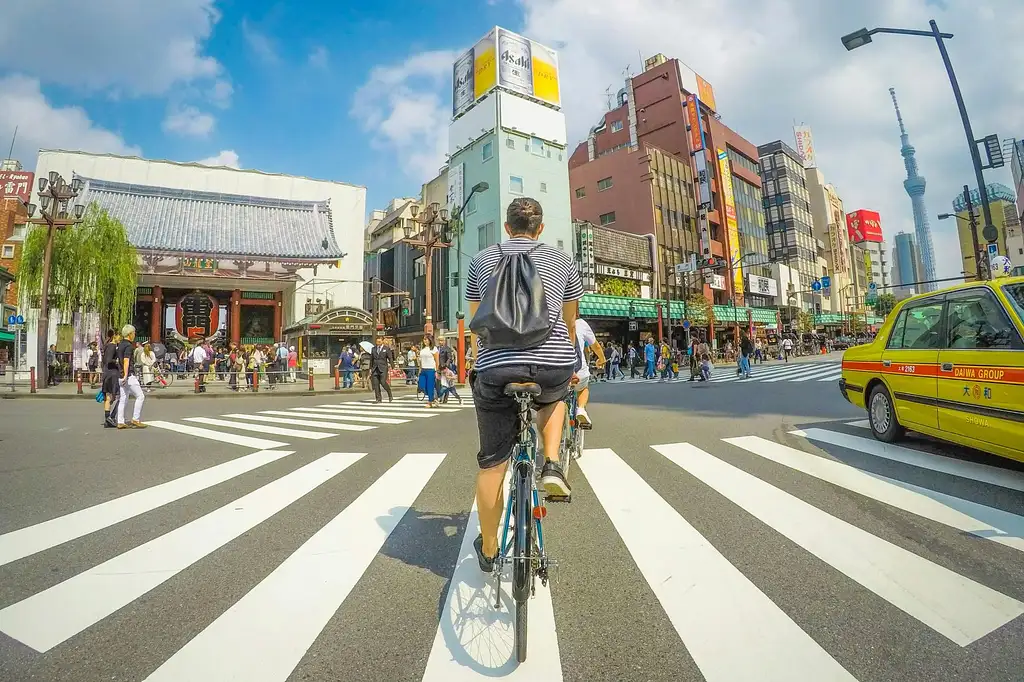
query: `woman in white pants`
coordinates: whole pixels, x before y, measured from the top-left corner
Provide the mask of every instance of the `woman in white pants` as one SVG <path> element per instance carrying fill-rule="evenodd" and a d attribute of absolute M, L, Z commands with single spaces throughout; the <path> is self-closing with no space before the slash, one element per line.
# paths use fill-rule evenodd
<path fill-rule="evenodd" d="M 144 394 L 136 374 L 134 354 L 134 342 L 136 331 L 133 325 L 125 325 L 122 330 L 122 340 L 118 346 L 118 357 L 120 373 L 120 392 L 117 407 L 117 429 L 134 428 L 144 428 L 147 426 L 141 422 L 141 414 L 144 401 Z M 129 425 L 125 423 L 125 410 L 129 396 L 134 397 L 135 401 L 132 420 Z"/>

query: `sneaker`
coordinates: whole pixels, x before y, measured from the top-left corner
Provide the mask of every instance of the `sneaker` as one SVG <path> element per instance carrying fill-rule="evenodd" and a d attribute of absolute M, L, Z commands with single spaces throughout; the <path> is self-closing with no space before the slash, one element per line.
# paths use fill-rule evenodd
<path fill-rule="evenodd" d="M 578 406 L 577 405 L 576 416 L 580 429 L 584 430 L 588 430 L 592 429 L 592 422 L 585 408 Z"/>
<path fill-rule="evenodd" d="M 147 425 L 142 422 L 138 420 L 132 420 L 130 424 L 132 428 L 142 429 L 147 428 Z"/>
<path fill-rule="evenodd" d="M 540 484 L 547 494 L 551 496 L 562 497 L 567 497 L 571 494 L 571 490 L 567 482 L 561 467 L 559 464 L 548 461 L 544 466 L 541 475 Z"/>
<path fill-rule="evenodd" d="M 493 571 L 494 563 L 494 557 L 486 557 L 483 552 L 483 544 L 482 534 L 480 534 L 474 542 L 474 546 L 477 556 L 480 570 L 485 573 L 490 573 Z"/>
<path fill-rule="evenodd" d="M 118 423 L 115 427 L 119 430 L 128 429 L 129 425 L 121 423 Z"/>

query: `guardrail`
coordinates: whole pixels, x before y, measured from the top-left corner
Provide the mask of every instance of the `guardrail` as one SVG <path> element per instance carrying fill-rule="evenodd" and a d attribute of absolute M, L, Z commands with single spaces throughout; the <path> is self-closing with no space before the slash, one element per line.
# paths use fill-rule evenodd
<path fill-rule="evenodd" d="M 31 367 L 27 369 L 15 369 L 7 365 L 0 373 L 0 389 L 11 393 L 21 391 L 26 391 L 32 393 L 36 393 L 36 376 L 35 367 Z"/>

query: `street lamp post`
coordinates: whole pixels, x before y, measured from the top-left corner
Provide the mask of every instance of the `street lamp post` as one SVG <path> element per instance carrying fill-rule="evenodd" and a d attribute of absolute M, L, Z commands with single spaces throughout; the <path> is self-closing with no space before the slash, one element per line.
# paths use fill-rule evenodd
<path fill-rule="evenodd" d="M 27 205 L 30 224 L 47 226 L 47 240 L 44 253 L 40 292 L 40 310 L 37 322 L 37 355 L 36 359 L 37 381 L 37 388 L 42 389 L 47 386 L 49 369 L 46 359 L 49 324 L 48 315 L 49 309 L 48 292 L 50 276 L 53 245 L 56 232 L 80 222 L 85 210 L 84 205 L 75 204 L 73 208 L 73 218 L 69 212 L 69 202 L 78 196 L 83 184 L 81 179 L 75 177 L 69 185 L 57 171 L 50 171 L 47 177 L 40 177 L 38 183 L 41 210 L 39 218 L 34 217 L 38 207 L 31 203 Z"/>
<path fill-rule="evenodd" d="M 488 190 L 490 185 L 486 182 L 482 181 L 474 185 L 462 205 L 452 217 L 452 221 L 458 221 L 456 228 L 457 250 L 456 283 L 458 303 L 457 316 L 457 353 L 458 361 L 457 374 L 459 383 L 465 383 L 466 377 L 465 346 L 465 314 L 463 310 L 463 291 L 461 274 L 462 252 L 462 236 L 465 230 L 464 211 L 470 200 L 475 194 L 482 193 Z"/>
<path fill-rule="evenodd" d="M 977 233 L 977 222 L 973 204 L 970 195 L 969 187 L 966 184 L 963 189 L 969 218 L 964 218 L 956 214 L 947 213 L 939 214 L 937 219 L 944 220 L 951 217 L 968 222 L 972 240 L 976 269 L 976 275 L 979 281 L 986 280 L 985 269 L 982 265 L 982 261 L 983 253 L 980 246 Z"/>
<path fill-rule="evenodd" d="M 977 142 L 974 136 L 964 102 L 944 41 L 952 38 L 954 34 L 940 33 L 935 20 L 929 22 L 931 31 L 890 28 L 875 28 L 871 30 L 864 28 L 842 37 L 842 42 L 848 51 L 872 42 L 871 35 L 881 33 L 918 36 L 934 38 L 936 42 L 946 70 L 956 101 L 967 139 L 980 195 L 985 223 L 982 234 L 988 243 L 997 241 L 998 233 L 992 221 L 990 205 L 983 175 L 983 171 Z"/>

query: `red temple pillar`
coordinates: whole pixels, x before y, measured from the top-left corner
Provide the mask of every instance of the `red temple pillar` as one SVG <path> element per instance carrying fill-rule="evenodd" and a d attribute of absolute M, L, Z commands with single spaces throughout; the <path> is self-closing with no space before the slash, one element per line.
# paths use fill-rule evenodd
<path fill-rule="evenodd" d="M 275 341 L 279 342 L 283 340 L 282 318 L 283 306 L 283 295 L 281 291 L 276 291 L 274 295 L 273 324 L 273 330 Z"/>
<path fill-rule="evenodd" d="M 240 320 L 241 296 L 240 290 L 236 289 L 231 292 L 229 316 L 230 314 L 230 341 L 239 346 L 241 337 Z"/>
<path fill-rule="evenodd" d="M 162 341 L 163 316 L 164 303 L 162 293 L 162 287 L 153 285 L 152 290 L 150 340 L 151 343 L 156 343 Z"/>

